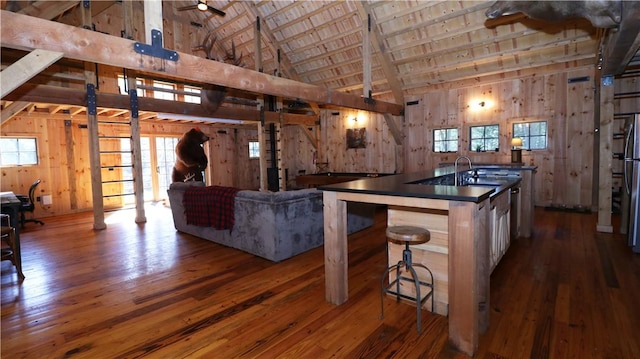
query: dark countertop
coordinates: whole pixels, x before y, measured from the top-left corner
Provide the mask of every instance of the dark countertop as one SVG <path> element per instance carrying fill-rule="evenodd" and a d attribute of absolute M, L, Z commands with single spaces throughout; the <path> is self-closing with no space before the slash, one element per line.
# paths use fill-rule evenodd
<path fill-rule="evenodd" d="M 499 181 L 500 185 L 495 187 L 479 186 L 424 185 L 411 183 L 418 181 L 441 176 L 453 173 L 453 166 L 434 170 L 363 179 L 340 183 L 321 186 L 317 189 L 327 191 L 357 193 L 408 197 L 412 197 L 447 200 L 471 202 L 479 202 L 503 192 L 514 185 L 520 182 L 520 178 L 508 178 L 492 179 L 492 181 Z"/>

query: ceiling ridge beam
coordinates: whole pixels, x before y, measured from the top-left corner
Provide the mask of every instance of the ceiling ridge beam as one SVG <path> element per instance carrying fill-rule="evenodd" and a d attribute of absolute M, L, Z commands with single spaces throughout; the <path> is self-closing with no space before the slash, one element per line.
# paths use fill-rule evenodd
<path fill-rule="evenodd" d="M 362 97 L 336 91 L 326 88 L 270 75 L 219 62 L 204 59 L 189 54 L 178 53 L 180 60 L 175 62 L 139 54 L 134 51 L 134 41 L 70 26 L 54 22 L 17 14 L 2 10 L 0 14 L 1 26 L 0 42 L 2 46 L 24 50 L 43 49 L 63 52 L 65 56 L 79 60 L 125 68 L 174 78 L 183 79 L 244 90 L 249 92 L 283 97 L 381 113 L 402 114 L 404 105 L 380 101 L 368 104 Z M 86 51 L 100 47 L 101 51 Z"/>

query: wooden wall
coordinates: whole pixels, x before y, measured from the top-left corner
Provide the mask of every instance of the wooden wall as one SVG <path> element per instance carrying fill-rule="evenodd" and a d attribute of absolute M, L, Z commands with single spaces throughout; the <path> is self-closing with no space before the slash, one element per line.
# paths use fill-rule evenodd
<path fill-rule="evenodd" d="M 388 126 L 385 121 L 384 116 L 363 111 L 343 109 L 339 111 L 322 110 L 320 120 L 320 144 L 318 161 L 328 163 L 327 170 L 335 172 L 393 173 L 399 169 L 400 160 L 396 155 L 396 145 Z M 346 134 L 349 128 L 366 128 L 366 148 L 347 149 Z M 352 119 L 358 118 L 357 122 Z"/>
<path fill-rule="evenodd" d="M 416 105 L 407 106 L 405 116 L 405 160 L 407 172 L 436 168 L 442 163 L 452 163 L 458 155 L 467 155 L 476 163 L 510 163 L 510 142 L 513 123 L 525 121 L 548 120 L 548 146 L 547 150 L 523 151 L 523 163 L 537 166 L 535 204 L 540 205 L 592 206 L 594 119 L 594 74 L 592 70 L 586 69 L 550 75 L 535 76 L 483 85 L 430 92 L 406 99 L 407 102 L 418 101 Z M 500 128 L 499 151 L 476 152 L 469 150 L 469 126 L 498 124 Z M 460 137 L 458 153 L 433 153 L 432 129 L 458 127 Z M 569 83 L 568 79 L 588 76 L 590 81 Z M 481 101 L 485 101 L 485 107 L 475 106 Z"/>
<path fill-rule="evenodd" d="M 43 217 L 92 210 L 91 180 L 90 176 L 88 132 L 86 128 L 79 128 L 78 125 L 87 123 L 86 117 L 81 116 L 57 115 L 48 116 L 39 114 L 27 116 L 16 116 L 2 126 L 1 136 L 32 136 L 37 138 L 39 157 L 39 164 L 34 166 L 8 167 L 0 168 L 1 176 L 0 190 L 24 194 L 28 193 L 29 185 L 38 178 L 42 180 L 37 192 L 37 196 L 49 194 L 52 196 L 52 205 L 46 207 L 37 202 L 35 217 Z M 210 164 L 207 174 L 212 184 L 251 189 L 259 188 L 256 177 L 257 160 L 248 160 L 248 141 L 257 137 L 254 130 L 213 128 L 206 125 L 198 124 L 201 129 L 211 137 L 206 146 Z M 195 125 L 188 123 L 161 121 L 141 121 L 141 135 L 148 136 L 179 137 Z M 101 125 L 100 135 L 123 135 L 122 127 Z M 121 205 L 121 196 L 105 200 L 105 207 Z M 114 172 L 103 171 L 103 181 L 118 176 L 117 168 Z M 110 187 L 104 189 L 105 195 L 117 193 L 118 189 Z M 113 165 L 109 160 L 102 156 L 103 164 Z M 64 126 L 67 119 L 71 120 L 70 126 Z M 101 142 L 101 150 L 105 149 Z M 117 149 L 115 143 L 112 149 Z"/>

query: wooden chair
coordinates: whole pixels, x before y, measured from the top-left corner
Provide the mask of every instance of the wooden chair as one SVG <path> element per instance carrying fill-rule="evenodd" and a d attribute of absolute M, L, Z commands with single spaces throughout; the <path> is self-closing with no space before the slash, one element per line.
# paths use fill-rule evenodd
<path fill-rule="evenodd" d="M 20 279 L 24 279 L 25 277 L 22 271 L 20 245 L 16 238 L 15 228 L 11 227 L 10 217 L 6 214 L 1 214 L 0 219 L 1 237 L 3 244 L 1 251 L 1 260 L 10 260 L 16 268 Z"/>
<path fill-rule="evenodd" d="M 387 269 L 382 277 L 381 313 L 380 320 L 384 315 L 384 296 L 388 293 L 396 296 L 396 301 L 399 302 L 400 298 L 415 302 L 417 309 L 417 331 L 421 334 L 421 312 L 423 304 L 431 297 L 431 312 L 434 312 L 434 302 L 433 298 L 434 280 L 431 270 L 421 263 L 412 263 L 412 253 L 409 247 L 410 244 L 421 244 L 430 241 L 430 233 L 427 229 L 411 226 L 392 226 L 387 228 L 386 233 L 388 240 L 397 243 L 405 244 L 402 260 Z M 407 282 L 412 284 L 415 291 L 415 297 L 405 290 L 401 291 L 401 282 Z M 430 279 L 429 281 L 421 280 L 416 272 L 415 268 L 423 268 Z M 389 284 L 385 285 L 390 273 L 395 270 L 396 274 L 395 278 Z M 405 273 L 410 273 L 411 277 L 403 275 L 400 271 L 403 266 Z M 425 289 L 424 296 L 421 292 L 421 289 Z"/>

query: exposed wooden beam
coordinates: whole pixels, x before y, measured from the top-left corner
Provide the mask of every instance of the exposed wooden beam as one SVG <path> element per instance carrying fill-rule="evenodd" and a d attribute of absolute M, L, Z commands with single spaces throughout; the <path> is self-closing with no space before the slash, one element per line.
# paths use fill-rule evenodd
<path fill-rule="evenodd" d="M 372 15 L 371 16 L 370 24 L 371 30 L 371 42 L 374 52 L 378 54 L 378 58 L 381 64 L 382 70 L 393 95 L 396 103 L 404 103 L 404 96 L 401 83 L 398 77 L 397 71 L 389 52 L 385 50 L 387 47 L 379 28 L 374 22 Z M 369 5 L 363 2 L 355 2 L 358 10 L 363 18 L 366 18 L 366 14 L 372 14 L 372 11 L 369 7 Z"/>
<path fill-rule="evenodd" d="M 25 56 L 2 71 L 2 77 L 0 81 L 0 99 L 9 93 L 58 60 L 64 55 L 61 52 L 36 49 Z M 5 24 L 3 19 L 2 23 L 3 29 Z"/>
<path fill-rule="evenodd" d="M 631 60 L 640 48 L 640 1 L 622 1 L 623 11 L 621 22 L 617 31 L 608 30 L 602 55 L 602 72 L 603 76 L 622 74 Z"/>
<path fill-rule="evenodd" d="M 16 14 L 4 10 L 0 12 L 1 28 L 1 46 L 25 50 L 42 49 L 63 52 L 65 57 L 91 62 L 137 70 L 167 77 L 207 83 L 244 90 L 258 94 L 262 93 L 292 99 L 296 99 L 382 113 L 402 115 L 403 105 L 379 101 L 369 104 L 361 97 L 335 91 L 317 86 L 260 73 L 224 63 L 203 59 L 199 57 L 183 53 L 179 54 L 180 59 L 176 62 L 164 60 L 135 53 L 133 41 L 53 22 Z M 102 51 L 87 51 L 98 48 Z"/>
<path fill-rule="evenodd" d="M 371 75 L 372 61 L 371 36 L 372 38 L 371 29 L 371 17 L 363 8 L 361 13 L 362 23 L 362 60 L 363 92 L 363 96 L 370 99 L 372 91 L 372 79 Z M 356 2 L 359 8 L 362 8 L 361 2 Z"/>
<path fill-rule="evenodd" d="M 300 127 L 303 131 L 303 132 L 310 142 L 314 148 L 315 150 L 316 148 L 317 151 L 319 142 L 315 134 L 311 132 L 307 126 L 300 126 Z"/>
<path fill-rule="evenodd" d="M 141 97 L 138 99 L 139 111 L 150 111 L 156 113 L 169 113 L 188 116 L 231 119 L 252 122 L 260 122 L 260 111 L 251 109 L 220 106 L 213 114 L 198 104 Z M 77 89 L 63 88 L 55 86 L 26 84 L 6 97 L 9 101 L 21 101 L 37 103 L 62 104 L 77 106 L 86 106 L 85 91 Z M 102 93 L 98 93 L 96 97 L 97 107 L 112 109 L 128 109 L 130 105 L 130 98 L 126 95 Z M 310 126 L 315 125 L 317 116 L 283 113 L 283 121 L 286 126 L 296 124 Z M 265 111 L 265 122 L 270 123 L 277 123 L 280 119 L 279 112 Z"/>
<path fill-rule="evenodd" d="M 391 115 L 385 114 L 384 113 L 384 118 L 387 125 L 395 141 L 395 144 L 399 146 L 399 145 L 403 145 L 403 140 L 402 129 L 397 127 L 396 123 Z"/>
<path fill-rule="evenodd" d="M 36 1 L 32 3 L 28 6 L 19 11 L 18 13 L 48 20 L 52 20 L 60 16 L 65 12 L 70 9 L 78 5 L 79 1 L 52 1 L 47 0 L 43 1 Z"/>
<path fill-rule="evenodd" d="M 152 44 L 152 30 L 158 30 L 162 34 L 164 33 L 163 30 L 162 3 L 161 0 L 144 0 L 144 12 L 145 34 L 146 44 Z M 162 45 L 164 46 L 164 41 L 162 41 Z"/>
<path fill-rule="evenodd" d="M 0 114 L 1 118 L 0 125 L 4 125 L 7 121 L 26 108 L 30 103 L 26 101 L 15 101 L 1 111 Z"/>

